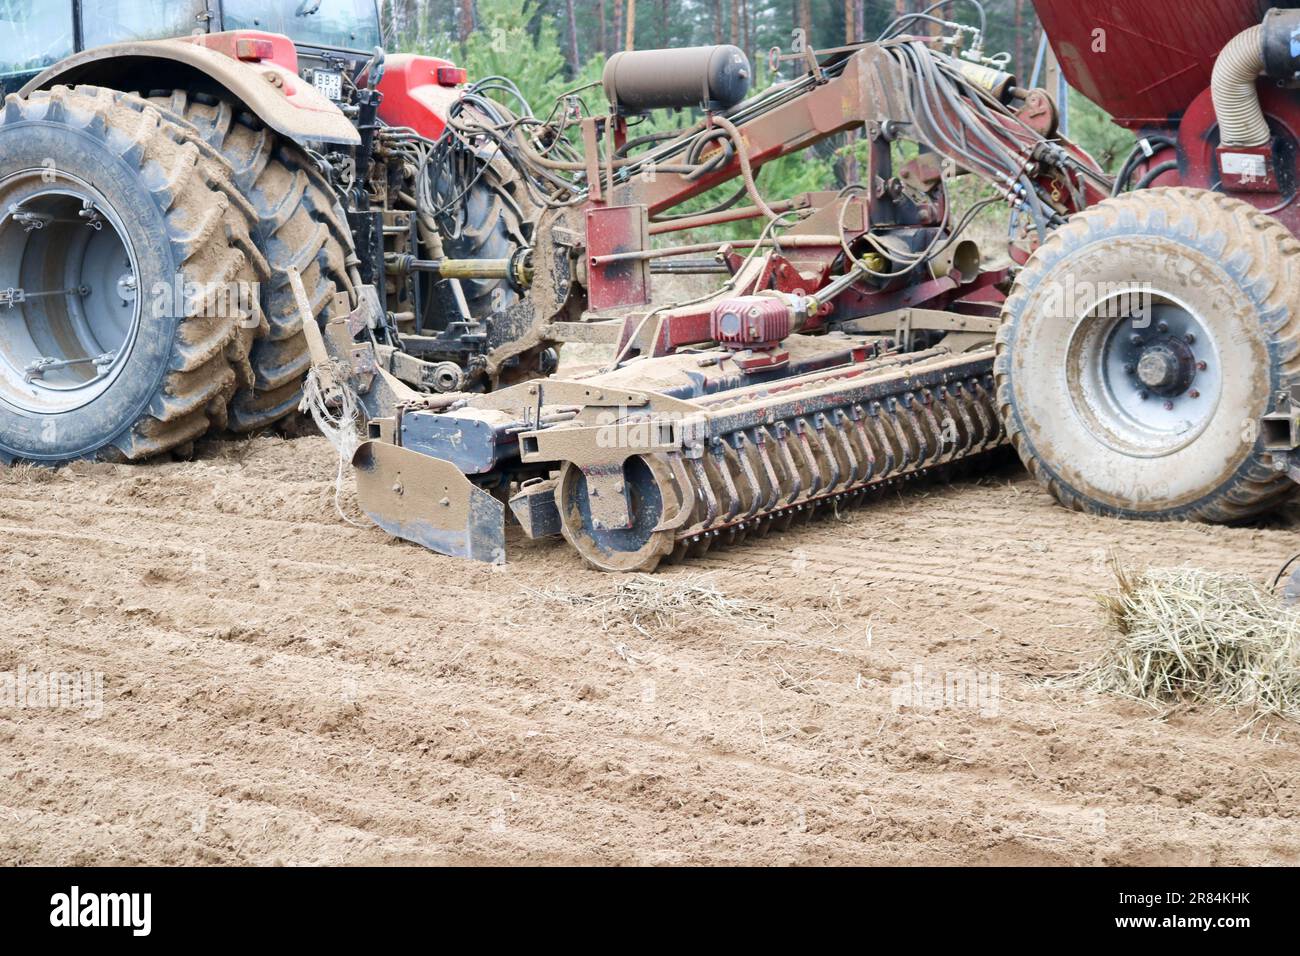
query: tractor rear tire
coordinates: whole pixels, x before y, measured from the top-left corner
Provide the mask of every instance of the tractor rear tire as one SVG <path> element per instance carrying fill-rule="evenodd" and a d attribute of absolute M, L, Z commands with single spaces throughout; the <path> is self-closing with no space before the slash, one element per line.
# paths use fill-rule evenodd
<path fill-rule="evenodd" d="M 1177 188 L 1142 190 L 1104 202 L 1070 219 L 1031 256 L 1005 304 L 995 363 L 999 405 L 1013 443 L 1027 467 L 1060 502 L 1079 511 L 1127 518 L 1235 523 L 1265 513 L 1292 496 L 1296 488 L 1265 449 L 1260 420 L 1300 378 L 1300 242 L 1276 220 L 1241 201 L 1209 191 Z"/>
<path fill-rule="evenodd" d="M 268 335 L 253 344 L 250 359 L 255 378 L 252 387 L 239 390 L 230 407 L 230 429 L 242 432 L 259 430 L 293 418 L 302 396 L 302 381 L 311 364 L 301 316 L 289 276 L 291 267 L 299 272 L 313 316 L 323 326 L 337 292 L 347 295 L 350 310 L 357 305 L 357 290 L 353 280 L 356 259 L 346 216 L 323 176 L 305 152 L 223 99 L 177 90 L 149 94 L 149 101 L 186 121 L 232 165 L 235 185 L 255 209 L 254 240 L 273 271 L 263 302 L 270 329 Z"/>
<path fill-rule="evenodd" d="M 106 89 L 60 86 L 25 97 L 8 95 L 0 112 L 0 291 L 8 290 L 0 315 L 0 459 L 58 463 L 89 457 L 134 461 L 186 446 L 209 430 L 226 426 L 228 404 L 242 380 L 252 380 L 247 356 L 251 341 L 266 327 L 257 293 L 266 267 L 249 234 L 241 204 L 232 200 L 227 166 L 198 143 L 191 133 L 139 98 Z"/>

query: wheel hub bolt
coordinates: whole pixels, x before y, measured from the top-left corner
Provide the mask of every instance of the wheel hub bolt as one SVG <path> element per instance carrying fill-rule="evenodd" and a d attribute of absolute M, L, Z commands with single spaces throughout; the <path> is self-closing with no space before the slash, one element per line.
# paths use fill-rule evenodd
<path fill-rule="evenodd" d="M 1157 328 L 1160 333 L 1167 333 L 1169 330 L 1169 326 L 1167 322 L 1162 321 L 1158 323 Z"/>
<path fill-rule="evenodd" d="M 1202 371 L 1206 371 L 1208 367 L 1207 362 L 1203 361 L 1199 361 L 1196 365 L 1197 370 Z"/>
<path fill-rule="evenodd" d="M 1130 338 L 1130 343 L 1135 346 L 1138 346 L 1142 345 L 1144 341 L 1141 335 L 1133 334 Z"/>
<path fill-rule="evenodd" d="M 1185 340 L 1189 345 L 1194 344 L 1197 340 L 1195 333 L 1188 332 L 1185 336 Z"/>
<path fill-rule="evenodd" d="M 1172 411 L 1174 407 L 1173 401 L 1165 401 L 1163 406 L 1166 411 Z"/>
<path fill-rule="evenodd" d="M 1191 389 L 1188 394 L 1190 398 L 1195 399 L 1199 398 L 1200 396 L 1199 390 L 1195 389 Z"/>

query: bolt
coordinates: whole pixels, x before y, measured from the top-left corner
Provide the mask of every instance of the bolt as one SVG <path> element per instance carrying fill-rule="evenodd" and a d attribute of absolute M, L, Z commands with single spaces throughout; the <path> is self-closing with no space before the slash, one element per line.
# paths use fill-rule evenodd
<path fill-rule="evenodd" d="M 1195 333 L 1188 332 L 1184 337 L 1187 344 L 1194 344 L 1197 340 Z"/>
<path fill-rule="evenodd" d="M 1141 335 L 1137 334 L 1130 335 L 1130 343 L 1135 346 L 1139 346 L 1143 344 L 1143 339 Z"/>
<path fill-rule="evenodd" d="M 1157 324 L 1157 330 L 1162 333 L 1167 333 L 1169 330 L 1169 326 L 1167 322 L 1162 321 Z"/>
<path fill-rule="evenodd" d="M 1123 367 L 1124 373 L 1132 375 L 1135 371 L 1135 366 L 1130 363 L 1126 363 Z"/>
<path fill-rule="evenodd" d="M 1196 389 L 1192 389 L 1188 392 L 1189 398 L 1196 399 L 1200 397 L 1200 392 Z"/>
<path fill-rule="evenodd" d="M 1198 361 L 1196 365 L 1197 370 L 1202 371 L 1206 371 L 1209 365 L 1204 361 Z"/>
<path fill-rule="evenodd" d="M 1166 411 L 1172 411 L 1174 407 L 1173 401 L 1165 401 L 1163 406 Z"/>
<path fill-rule="evenodd" d="M 1149 397 L 1149 393 L 1145 390 L 1139 392 L 1138 396 L 1140 401 L 1146 401 Z"/>

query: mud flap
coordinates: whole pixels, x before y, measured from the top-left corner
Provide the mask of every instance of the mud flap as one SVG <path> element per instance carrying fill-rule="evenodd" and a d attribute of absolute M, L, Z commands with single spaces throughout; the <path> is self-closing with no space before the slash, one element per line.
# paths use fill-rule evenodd
<path fill-rule="evenodd" d="M 352 459 L 361 507 L 376 524 L 388 533 L 446 555 L 494 563 L 504 563 L 504 504 L 471 482 L 451 463 L 385 442 L 367 441 L 360 445 Z"/>

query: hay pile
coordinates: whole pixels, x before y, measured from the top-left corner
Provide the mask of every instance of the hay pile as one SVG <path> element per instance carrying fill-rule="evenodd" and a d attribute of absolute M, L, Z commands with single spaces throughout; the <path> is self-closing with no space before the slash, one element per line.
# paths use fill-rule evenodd
<path fill-rule="evenodd" d="M 1242 576 L 1187 569 L 1153 569 L 1132 575 L 1117 567 L 1118 593 L 1101 598 L 1109 623 L 1119 636 L 1114 646 L 1094 665 L 1069 682 L 1157 704 L 1198 703 L 1251 710 L 1251 723 L 1267 715 L 1300 721 L 1300 611 L 1286 607 L 1265 589 Z"/>

